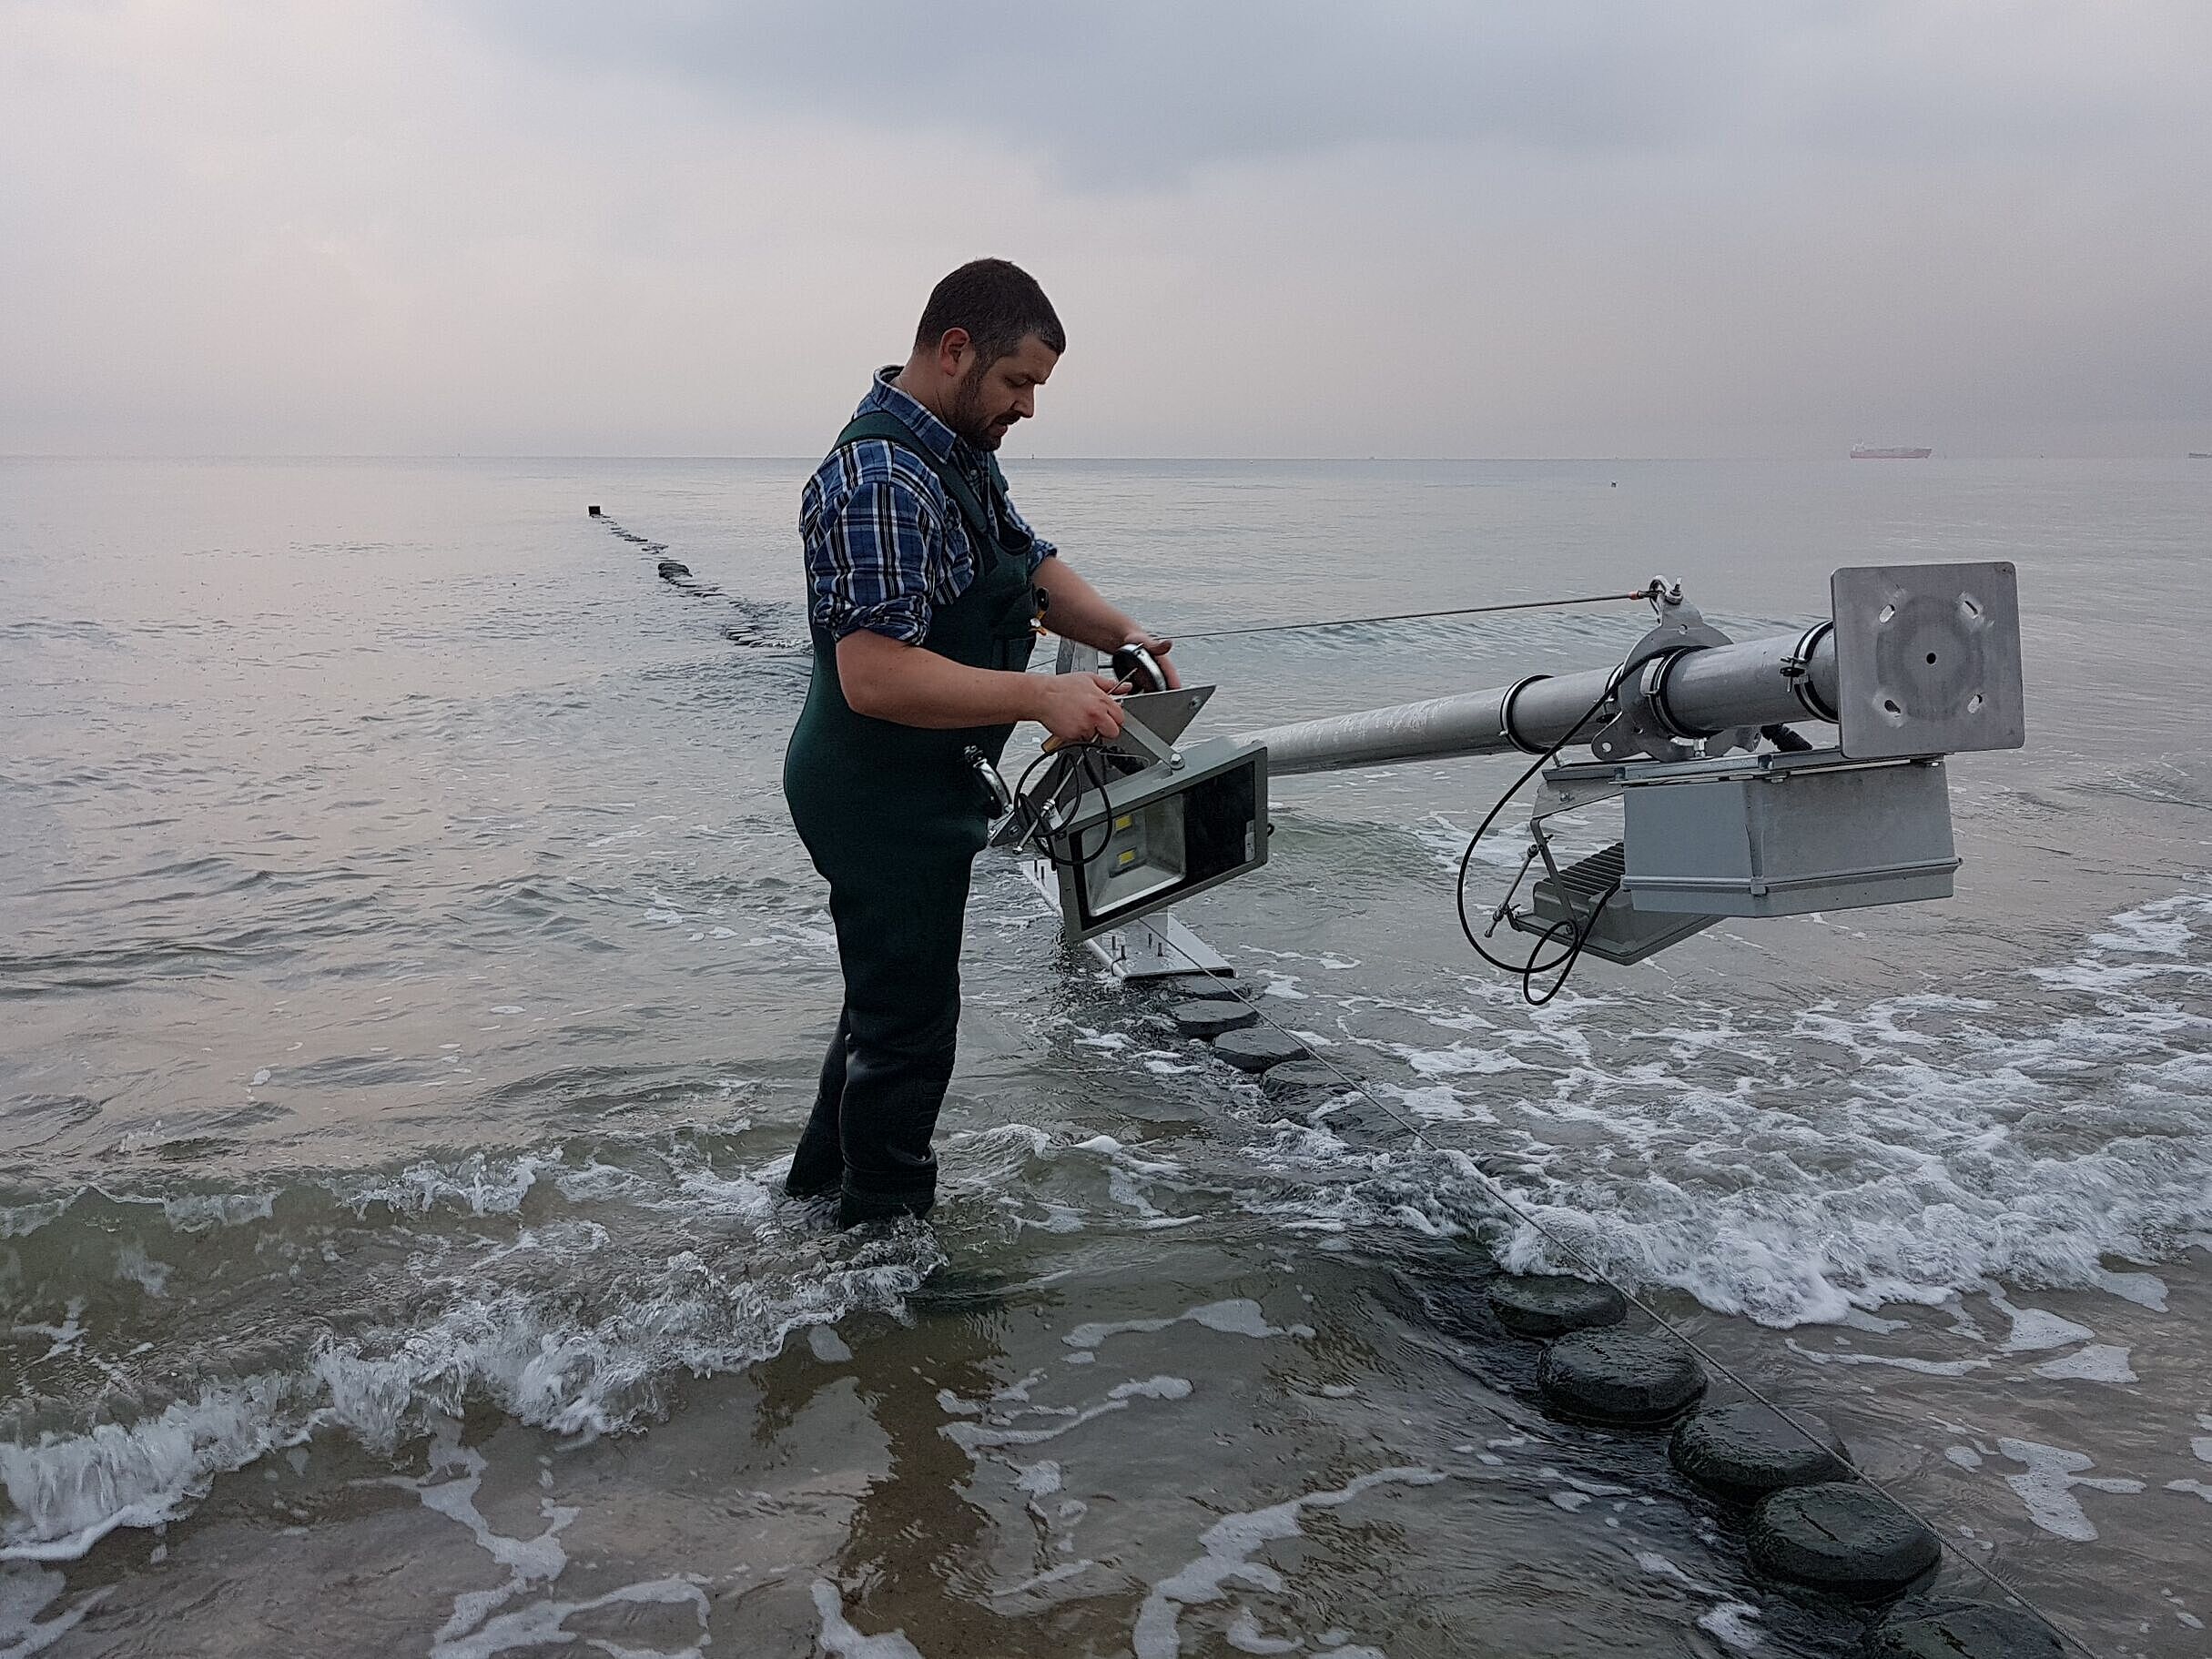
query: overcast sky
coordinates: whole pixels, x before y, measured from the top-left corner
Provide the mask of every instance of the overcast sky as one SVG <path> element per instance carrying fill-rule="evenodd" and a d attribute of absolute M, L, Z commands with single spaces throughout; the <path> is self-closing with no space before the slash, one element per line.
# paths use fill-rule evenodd
<path fill-rule="evenodd" d="M 0 0 L 0 452 L 801 455 L 821 450 L 879 362 L 903 356 L 928 287 L 961 259 L 993 253 L 1024 263 L 1054 296 L 1071 345 L 1018 446 L 1042 455 L 1833 455 L 1858 438 L 1962 453 L 2166 454 L 2212 448 L 2212 13 L 2208 0 L 1916 0 L 1911 4 L 1591 0 L 1221 4 L 784 0 Z"/>

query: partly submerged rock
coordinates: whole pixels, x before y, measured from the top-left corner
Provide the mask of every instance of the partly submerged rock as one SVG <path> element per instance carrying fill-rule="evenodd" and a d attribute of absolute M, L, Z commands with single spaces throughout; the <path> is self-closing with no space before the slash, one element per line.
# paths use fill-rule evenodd
<path fill-rule="evenodd" d="M 1753 1504 L 1772 1492 L 1790 1487 L 1848 1481 L 1852 1472 L 1847 1450 L 1837 1433 L 1819 1416 L 1793 1410 L 1788 1419 L 1755 1401 L 1701 1410 L 1683 1421 L 1672 1436 L 1669 1453 L 1678 1470 L 1700 1487 L 1733 1502 Z M 1813 1431 L 1811 1439 L 1789 1419 Z"/>
<path fill-rule="evenodd" d="M 1891 1613 L 1871 1634 L 1867 1647 L 1875 1659 L 2060 1659 L 2065 1646 L 2055 1631 L 2044 1620 L 2024 1610 L 1993 1603 L 1946 1600 L 1906 1602 Z"/>
<path fill-rule="evenodd" d="M 1538 1365 L 1538 1383 L 1547 1405 L 1558 1415 L 1588 1422 L 1626 1426 L 1654 1425 L 1670 1421 L 1700 1398 L 1707 1384 L 1701 1367 L 1684 1343 L 1657 1332 L 1585 1330 L 1562 1338 L 1547 1350 Z"/>
<path fill-rule="evenodd" d="M 1242 1001 L 1243 997 L 1235 984 L 1227 978 L 1212 975 L 1191 975 L 1172 981 L 1172 993 L 1180 999 L 1204 1001 Z"/>
<path fill-rule="evenodd" d="M 1347 1090 L 1347 1085 L 1334 1070 L 1315 1060 L 1294 1058 L 1267 1068 L 1263 1079 L 1263 1088 L 1270 1099 L 1294 1100 L 1319 1094 Z"/>
<path fill-rule="evenodd" d="M 1213 1041 L 1214 1052 L 1233 1066 L 1247 1072 L 1263 1072 L 1274 1067 L 1303 1059 L 1309 1053 L 1304 1045 L 1284 1033 L 1267 1027 L 1254 1027 L 1251 1028 L 1227 1031 Z"/>
<path fill-rule="evenodd" d="M 1749 1540 L 1750 1558 L 1763 1572 L 1804 1586 L 1858 1600 L 1874 1600 L 1899 1594 L 1939 1563 L 1941 1547 L 1933 1531 L 1871 1487 L 1860 1482 L 1831 1482 L 1782 1490 L 1763 1500 L 1753 1513 Z"/>
<path fill-rule="evenodd" d="M 1256 1011 L 1239 1002 L 1187 1001 L 1172 1006 L 1167 1011 L 1181 1035 L 1211 1039 L 1228 1032 L 1254 1025 L 1259 1020 Z"/>
<path fill-rule="evenodd" d="M 1490 1310 L 1504 1327 L 1514 1334 L 1535 1340 L 1555 1339 L 1578 1330 L 1617 1325 L 1626 1317 L 1627 1301 L 1619 1291 L 1608 1284 L 1591 1282 L 1563 1275 L 1502 1275 L 1488 1287 Z"/>

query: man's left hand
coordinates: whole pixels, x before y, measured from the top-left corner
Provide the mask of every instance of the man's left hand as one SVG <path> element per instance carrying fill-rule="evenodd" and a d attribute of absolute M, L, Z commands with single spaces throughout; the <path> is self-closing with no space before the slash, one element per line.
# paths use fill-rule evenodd
<path fill-rule="evenodd" d="M 1172 690 L 1182 689 L 1182 683 L 1178 671 L 1169 655 L 1172 648 L 1172 640 L 1141 632 L 1131 635 L 1127 642 L 1142 647 L 1148 652 L 1158 664 L 1166 681 L 1164 689 Z"/>

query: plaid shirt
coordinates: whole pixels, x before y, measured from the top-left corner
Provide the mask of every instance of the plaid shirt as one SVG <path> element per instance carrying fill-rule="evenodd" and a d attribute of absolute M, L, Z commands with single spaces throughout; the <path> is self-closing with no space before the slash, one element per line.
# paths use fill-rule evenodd
<path fill-rule="evenodd" d="M 836 639 L 862 629 L 919 646 L 929 630 L 935 606 L 952 602 L 975 579 L 975 559 L 963 515 L 930 469 L 900 446 L 872 439 L 840 448 L 827 458 L 804 488 L 800 519 L 808 586 L 810 620 Z M 882 369 L 855 414 L 884 410 L 898 416 L 939 459 L 949 461 L 972 482 L 979 496 L 989 502 L 985 459 L 914 399 L 890 383 L 898 368 Z M 1036 535 L 1008 502 L 1009 528 L 1028 542 L 1030 572 L 1057 551 Z"/>

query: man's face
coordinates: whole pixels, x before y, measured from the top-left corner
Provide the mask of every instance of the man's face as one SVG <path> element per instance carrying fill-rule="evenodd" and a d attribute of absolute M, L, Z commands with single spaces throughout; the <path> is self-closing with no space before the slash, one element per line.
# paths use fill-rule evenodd
<path fill-rule="evenodd" d="M 959 382 L 953 396 L 949 424 L 959 436 L 980 450 L 996 450 L 1016 420 L 1034 417 L 1034 389 L 1047 380 L 1058 357 L 1037 336 L 1030 335 L 1015 351 L 986 366 L 977 354 Z"/>

